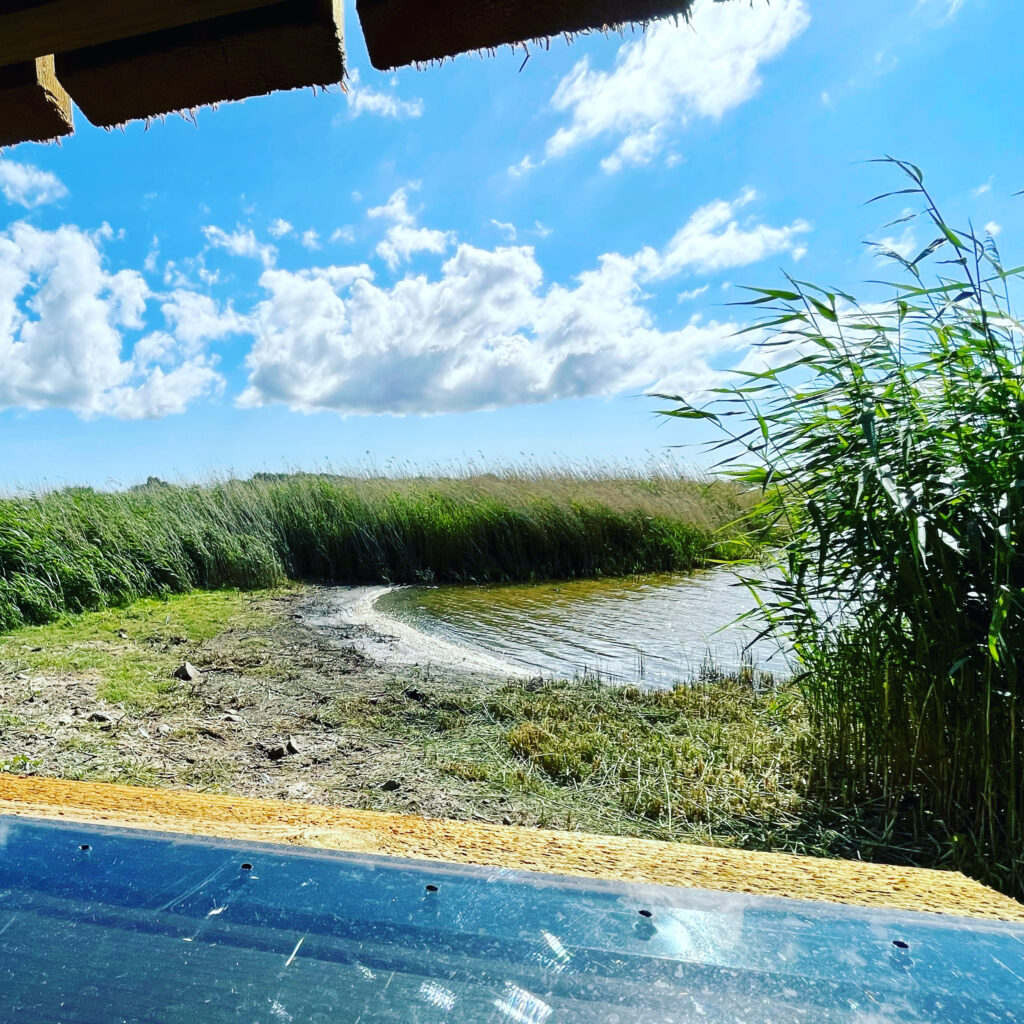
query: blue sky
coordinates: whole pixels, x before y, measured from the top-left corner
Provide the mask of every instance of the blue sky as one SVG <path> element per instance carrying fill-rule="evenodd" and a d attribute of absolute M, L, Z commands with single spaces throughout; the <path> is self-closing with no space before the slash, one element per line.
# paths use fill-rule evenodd
<path fill-rule="evenodd" d="M 109 133 L 94 129 L 76 112 L 77 133 L 61 146 L 23 145 L 0 158 L 0 483 L 7 487 L 129 484 L 153 474 L 168 478 L 358 464 L 425 465 L 521 459 L 638 459 L 699 438 L 691 426 L 659 420 L 650 389 L 698 393 L 748 356 L 732 333 L 745 322 L 738 285 L 777 286 L 783 272 L 869 294 L 861 283 L 879 273 L 863 241 L 885 238 L 908 250 L 929 241 L 910 227 L 881 228 L 900 209 L 863 206 L 869 195 L 900 185 L 890 172 L 863 162 L 889 152 L 918 162 L 952 220 L 988 227 L 1008 251 L 1022 214 L 1018 105 L 1024 82 L 1017 44 L 1024 16 L 994 0 L 864 0 L 856 5 L 809 0 L 698 1 L 691 27 L 660 23 L 641 33 L 553 41 L 549 50 L 509 51 L 388 75 L 370 69 L 353 8 L 347 9 L 350 91 L 294 92 L 198 112 L 198 127 L 178 117 Z"/>

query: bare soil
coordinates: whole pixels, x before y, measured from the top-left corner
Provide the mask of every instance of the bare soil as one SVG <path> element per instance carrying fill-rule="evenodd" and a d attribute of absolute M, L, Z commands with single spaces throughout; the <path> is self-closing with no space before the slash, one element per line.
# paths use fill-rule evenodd
<path fill-rule="evenodd" d="M 400 736 L 403 717 L 418 718 L 444 694 L 501 682 L 447 672 L 442 679 L 415 665 L 391 669 L 359 652 L 352 644 L 356 639 L 385 647 L 392 639 L 363 625 L 324 626 L 324 591 L 308 588 L 281 595 L 252 597 L 250 609 L 270 625 L 231 627 L 194 647 L 185 637 L 150 637 L 154 657 L 170 652 L 199 670 L 196 681 L 173 680 L 151 707 L 107 703 L 97 693 L 102 680 L 98 673 L 23 671 L 9 659 L 0 663 L 0 762 L 6 770 L 27 774 L 170 786 L 461 818 L 517 823 L 538 818 L 480 780 L 458 778 L 446 768 L 443 746 L 411 742 Z"/>

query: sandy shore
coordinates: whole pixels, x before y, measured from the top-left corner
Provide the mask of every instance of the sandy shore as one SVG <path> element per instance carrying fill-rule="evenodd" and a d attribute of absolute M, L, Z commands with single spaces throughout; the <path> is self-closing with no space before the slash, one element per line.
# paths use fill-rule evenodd
<path fill-rule="evenodd" d="M 313 589 L 300 605 L 299 612 L 305 624 L 321 633 L 325 638 L 351 646 L 367 657 L 384 666 L 403 667 L 413 666 L 451 673 L 507 678 L 527 678 L 537 675 L 535 671 L 491 655 L 486 652 L 454 643 L 380 611 L 376 606 L 382 596 L 398 588 L 385 586 L 363 586 L 359 587 L 326 587 Z"/>

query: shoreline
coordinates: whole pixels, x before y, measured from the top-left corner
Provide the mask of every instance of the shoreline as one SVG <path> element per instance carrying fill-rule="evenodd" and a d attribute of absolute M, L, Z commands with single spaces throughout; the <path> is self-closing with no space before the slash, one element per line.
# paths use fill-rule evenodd
<path fill-rule="evenodd" d="M 351 647 L 383 668 L 417 668 L 474 677 L 487 677 L 497 682 L 512 679 L 538 678 L 538 672 L 427 632 L 377 609 L 376 604 L 381 597 L 401 588 L 397 586 L 369 585 L 344 587 L 331 586 L 315 588 L 301 601 L 298 612 L 306 625 L 318 631 L 327 641 Z"/>

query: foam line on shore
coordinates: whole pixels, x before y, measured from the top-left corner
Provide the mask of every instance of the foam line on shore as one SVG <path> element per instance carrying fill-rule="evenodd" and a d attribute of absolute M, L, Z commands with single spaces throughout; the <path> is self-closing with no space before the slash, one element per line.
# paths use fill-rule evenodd
<path fill-rule="evenodd" d="M 367 656 L 385 665 L 417 666 L 504 677 L 527 678 L 537 674 L 526 667 L 492 656 L 485 651 L 455 643 L 381 611 L 376 602 L 399 587 L 379 586 L 330 587 L 319 589 L 303 607 L 303 616 L 307 623 L 350 644 Z"/>

